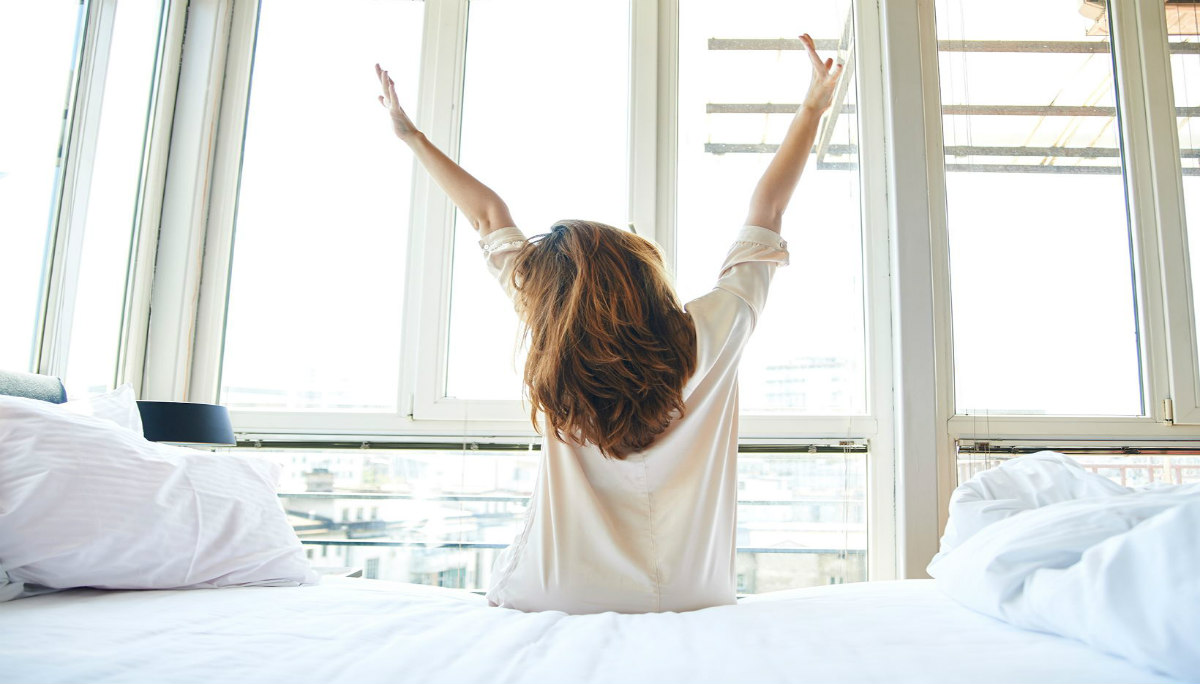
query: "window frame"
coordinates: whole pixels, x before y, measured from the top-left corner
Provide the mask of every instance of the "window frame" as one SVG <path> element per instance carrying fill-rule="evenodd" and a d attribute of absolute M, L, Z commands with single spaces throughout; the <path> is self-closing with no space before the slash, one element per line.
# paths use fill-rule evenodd
<path fill-rule="evenodd" d="M 453 421 L 459 425 L 478 421 L 521 422 L 528 425 L 528 409 L 518 400 L 466 400 L 444 396 L 449 360 L 451 288 L 456 210 L 424 172 L 416 174 L 411 226 L 426 226 L 409 246 L 423 248 L 424 258 L 410 265 L 409 293 L 405 328 L 418 330 L 417 349 L 436 350 L 436 363 L 418 363 L 411 353 L 413 389 L 409 413 L 414 422 Z M 669 264 L 674 262 L 674 231 L 658 220 L 660 183 L 666 160 L 659 153 L 659 104 L 660 59 L 673 48 L 673 34 L 659 31 L 659 8 L 656 0 L 630 0 L 629 116 L 627 122 L 627 149 L 628 189 L 627 222 L 642 235 L 662 245 Z M 427 0 L 426 49 L 416 121 L 432 142 L 457 161 L 459 156 L 470 0 Z M 438 12 L 431 23 L 428 13 L 433 6 Z"/>
<path fill-rule="evenodd" d="M 59 163 L 62 170 L 50 204 L 50 229 L 39 319 L 36 327 L 32 371 L 62 377 L 66 375 L 91 181 L 96 155 L 109 55 L 115 27 L 116 0 L 81 0 L 82 26 L 77 35 L 76 52 L 65 109 Z M 137 190 L 121 311 L 120 337 L 113 360 L 111 385 L 140 381 L 148 303 L 163 186 L 173 110 L 177 57 L 182 41 L 186 6 L 160 1 L 157 47 L 153 69 Z"/>
<path fill-rule="evenodd" d="M 1196 378 L 1190 338 L 1192 328 L 1188 285 L 1186 244 L 1182 223 L 1181 175 L 1172 106 L 1163 110 L 1171 95 L 1169 73 L 1161 73 L 1167 44 L 1161 6 L 1148 3 L 1127 4 L 1110 0 L 1111 35 L 1129 215 L 1143 385 L 1144 416 L 1032 416 L 956 414 L 954 396 L 954 364 L 950 298 L 949 261 L 940 89 L 936 35 L 933 22 L 934 0 L 912 0 L 925 16 L 921 26 L 929 33 L 921 43 L 926 137 L 929 143 L 926 168 L 931 202 L 928 220 L 932 230 L 933 286 L 936 322 L 929 336 L 937 357 L 937 436 L 928 443 L 937 459 L 938 531 L 947 524 L 949 496 L 957 485 L 956 446 L 960 441 L 1020 440 L 1047 443 L 1087 444 L 1097 440 L 1133 442 L 1183 442 L 1200 437 L 1200 431 L 1181 425 L 1180 417 L 1200 421 L 1200 411 L 1180 410 L 1180 400 L 1195 405 L 1197 394 L 1187 395 L 1186 380 Z M 1163 400 L 1175 396 L 1175 421 L 1170 420 Z M 919 556 L 927 558 L 937 545 L 928 545 Z M 904 491 L 899 497 L 920 496 L 922 487 L 913 492 Z M 905 192 L 906 180 L 900 179 L 897 192 Z M 1163 111 L 1171 115 L 1164 122 Z"/>
<path fill-rule="evenodd" d="M 1179 338 L 1179 321 L 1167 326 L 1165 308 L 1178 305 L 1179 296 L 1171 294 L 1171 282 L 1180 279 L 1180 267 L 1186 272 L 1186 251 L 1171 265 L 1170 243 L 1184 244 L 1180 221 L 1165 223 L 1164 209 L 1171 207 L 1171 198 L 1163 188 L 1163 151 L 1169 149 L 1168 159 L 1174 161 L 1174 172 L 1168 180 L 1179 183 L 1178 145 L 1152 120 L 1163 103 L 1163 90 L 1155 85 L 1154 75 L 1145 73 L 1145 52 L 1156 37 L 1146 35 L 1144 21 L 1128 3 L 1110 2 L 1114 75 L 1125 171 L 1124 179 L 1133 239 L 1131 243 L 1137 309 L 1144 412 L 1143 416 L 1021 416 L 997 414 L 960 414 L 954 411 L 953 381 L 942 387 L 950 439 L 1027 438 L 1188 438 L 1167 421 L 1162 400 L 1170 397 L 1172 367 L 1177 375 L 1186 364 L 1168 348 L 1167 338 Z M 935 260 L 948 266 L 945 271 L 939 269 L 936 287 L 940 312 L 946 324 L 939 326 L 938 345 L 947 374 L 953 375 L 953 342 L 948 324 L 950 320 L 949 260 L 945 200 L 945 173 L 944 160 L 930 159 L 931 184 L 940 190 L 939 205 L 932 218 L 939 236 Z M 942 146 L 935 42 L 926 48 L 933 52 L 933 62 L 924 79 L 932 84 L 934 115 L 927 124 Z M 1158 49 L 1165 50 L 1165 25 L 1159 18 L 1162 29 Z M 933 14 L 933 0 L 921 0 Z M 1190 300 L 1185 295 L 1181 304 L 1188 307 Z M 1154 14 L 1143 7 L 1140 14 Z M 1173 118 L 1166 127 L 1172 131 Z"/>
<path fill-rule="evenodd" d="M 143 397 L 217 402 L 237 190 L 258 19 L 258 0 L 193 0 L 179 89 L 180 115 L 175 117 L 173 146 L 182 147 L 178 172 L 170 178 L 158 251 L 182 267 L 153 281 L 156 315 L 147 344 Z M 411 224 L 427 228 L 411 231 L 404 308 L 404 341 L 398 412 L 343 414 L 233 411 L 233 422 L 244 436 L 335 436 L 455 439 L 484 436 L 523 440 L 535 436 L 526 411 L 518 401 L 462 401 L 439 397 L 445 376 L 454 213 L 452 204 L 423 172 L 414 179 Z M 887 181 L 884 166 L 879 8 L 869 0 L 855 4 L 860 111 L 872 113 L 860 118 L 860 170 L 868 414 L 853 416 L 741 416 L 742 443 L 823 440 L 870 443 L 868 489 L 869 577 L 883 579 L 896 577 L 894 478 L 891 419 L 891 333 Z M 673 267 L 679 0 L 630 0 L 631 50 L 629 144 L 629 215 L 639 233 L 659 242 Z M 453 158 L 457 158 L 462 89 L 468 0 L 426 0 L 419 95 L 413 115 L 427 136 Z M 422 363 L 420 350 L 437 349 L 436 363 Z M 201 99 L 205 91 L 222 93 L 220 98 Z"/>
<path fill-rule="evenodd" d="M 1136 26 L 1139 39 L 1137 56 L 1144 96 L 1145 131 L 1144 160 L 1147 169 L 1149 201 L 1147 211 L 1156 233 L 1161 278 L 1162 318 L 1166 334 L 1164 352 L 1168 376 L 1160 381 L 1161 391 L 1150 398 L 1160 419 L 1175 425 L 1198 425 L 1200 421 L 1200 360 L 1198 356 L 1197 330 L 1200 322 L 1194 320 L 1193 294 L 1182 182 L 1183 178 L 1170 58 L 1170 46 L 1163 5 L 1136 3 L 1135 8 L 1126 8 L 1124 21 Z"/>
<path fill-rule="evenodd" d="M 65 159 L 61 160 L 63 170 L 52 211 L 50 268 L 45 283 L 45 304 L 35 367 L 37 372 L 61 376 L 65 374 L 70 345 L 76 287 L 83 241 L 83 231 L 93 162 L 98 141 L 99 124 L 107 64 L 107 55 L 114 27 L 115 3 L 91 2 L 86 5 L 80 52 L 74 73 L 73 91 L 68 108 L 68 122 L 65 129 Z"/>
<path fill-rule="evenodd" d="M 405 353 L 401 369 L 398 413 L 299 413 L 235 410 L 235 424 L 255 432 L 348 433 L 374 431 L 398 434 L 532 434 L 527 411 L 520 401 L 462 400 L 441 396 L 446 373 L 454 210 L 452 204 L 424 173 L 416 173 L 410 225 L 426 227 L 411 232 L 404 309 Z M 227 55 L 215 46 L 207 56 L 226 60 L 207 226 L 194 348 L 189 369 L 177 371 L 186 396 L 196 401 L 216 401 L 219 395 L 219 373 L 238 171 L 252 67 L 258 3 L 251 0 L 224 0 L 232 6 Z M 675 98 L 677 73 L 677 0 L 631 0 L 631 49 L 629 144 L 629 216 L 641 234 L 656 240 L 674 265 Z M 430 140 L 457 159 L 464 70 L 469 0 L 426 0 L 419 99 L 412 114 Z M 878 285 L 886 282 L 886 271 L 872 237 L 863 235 L 864 298 L 868 313 L 868 414 L 844 417 L 747 415 L 742 418 L 744 435 L 759 437 L 874 437 L 880 430 L 875 396 L 890 395 L 890 388 L 878 381 L 888 375 L 884 362 L 889 319 L 874 302 L 888 301 Z M 863 225 L 874 225 L 866 215 L 884 216 L 882 174 L 862 199 Z M 881 98 L 862 98 L 863 106 L 882 110 Z M 859 37 L 860 52 L 877 42 Z"/>
<path fill-rule="evenodd" d="M 956 452 L 959 441 L 1017 440 L 1087 445 L 1097 441 L 1183 443 L 1200 438 L 1200 431 L 1183 423 L 1200 421 L 1200 381 L 1197 374 L 1185 235 L 1182 224 L 1181 176 L 1173 107 L 1163 108 L 1172 96 L 1162 5 L 1111 2 L 1115 72 L 1131 226 L 1145 415 L 1137 417 L 956 415 L 946 189 L 935 0 L 879 0 L 888 109 L 882 118 L 886 129 L 893 302 L 895 515 L 898 576 L 921 577 L 947 521 L 949 498 L 957 485 Z M 1162 400 L 1174 397 L 1174 421 L 1169 420 Z"/>

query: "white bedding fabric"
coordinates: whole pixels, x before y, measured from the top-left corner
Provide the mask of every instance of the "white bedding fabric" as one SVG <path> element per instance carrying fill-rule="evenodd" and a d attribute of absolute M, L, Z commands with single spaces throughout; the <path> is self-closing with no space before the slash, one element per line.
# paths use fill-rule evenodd
<path fill-rule="evenodd" d="M 1200 682 L 1200 485 L 1177 485 L 1132 491 L 1091 472 L 1059 453 L 1041 452 L 1010 461 L 961 485 L 953 495 L 942 550 L 928 568 L 945 593 L 969 607 L 1023 628 L 1063 635 L 1184 680 Z"/>
<path fill-rule="evenodd" d="M 444 682 L 460 684 L 518 682 L 572 683 L 731 682 L 970 682 L 974 683 L 1139 682 L 1174 682 L 1065 638 L 1018 629 L 964 608 L 940 593 L 931 581 L 882 582 L 833 586 L 763 595 L 734 606 L 721 606 L 688 613 L 566 615 L 559 612 L 528 613 L 486 606 L 482 598 L 463 592 L 367 580 L 326 578 L 322 585 L 290 588 L 239 587 L 213 590 L 123 591 L 73 590 L 0 605 L 0 682 L 228 682 Z"/>
<path fill-rule="evenodd" d="M 140 412 L 137 406 L 135 393 L 131 384 L 125 384 L 115 389 L 107 392 L 78 399 L 72 399 L 57 406 L 61 410 L 78 415 L 92 416 L 109 420 L 126 429 L 132 431 L 140 437 L 144 435 Z"/>
<path fill-rule="evenodd" d="M 281 507 L 276 493 L 280 467 L 264 459 L 238 454 L 217 454 L 149 442 L 137 433 L 103 418 L 73 414 L 45 401 L 0 396 L 0 602 L 41 591 L 85 586 L 124 589 L 161 589 L 200 586 L 299 584 L 317 582 L 294 530 Z"/>

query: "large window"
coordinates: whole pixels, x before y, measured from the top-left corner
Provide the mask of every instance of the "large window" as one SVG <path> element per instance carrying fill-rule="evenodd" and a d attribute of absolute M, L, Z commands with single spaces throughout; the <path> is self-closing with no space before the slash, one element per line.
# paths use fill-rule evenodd
<path fill-rule="evenodd" d="M 1087 2 L 1025 0 L 998 6 L 964 0 L 941 0 L 936 4 L 949 230 L 956 411 L 975 414 L 1139 415 L 1143 413 L 1138 322 L 1113 63 L 1106 21 L 1099 23 Z"/>
<path fill-rule="evenodd" d="M 233 229 L 219 396 L 241 430 L 262 434 L 267 446 L 257 451 L 285 467 L 280 496 L 315 565 L 360 567 L 376 578 L 486 589 L 495 557 L 519 533 L 541 458 L 535 447 L 505 448 L 503 441 L 535 437 L 520 403 L 522 357 L 513 307 L 486 271 L 475 232 L 393 138 L 378 104 L 370 67 L 376 60 L 391 69 L 402 103 L 430 139 L 501 196 L 527 236 L 547 232 L 557 219 L 589 219 L 636 231 L 661 242 L 685 301 L 706 293 L 745 214 L 751 191 L 804 95 L 809 66 L 798 40 L 779 28 L 794 23 L 818 37 L 821 51 L 852 62 L 857 48 L 851 0 L 810 11 L 782 1 L 756 1 L 751 12 L 711 2 L 682 4 L 679 30 L 678 133 L 662 97 L 677 85 L 667 75 L 676 36 L 659 19 L 657 3 L 482 0 L 350 2 L 331 15 L 318 0 L 260 0 L 244 138 L 218 144 L 240 146 L 240 180 Z M 859 171 L 858 82 L 852 71 L 819 135 L 787 227 L 794 264 L 781 272 L 743 373 L 743 406 L 752 413 L 833 418 L 843 442 L 820 435 L 801 441 L 795 427 L 745 447 L 739 462 L 738 588 L 745 593 L 863 580 L 868 573 L 867 434 L 845 432 L 853 417 L 868 415 L 864 266 Z M 345 433 L 369 436 L 368 449 L 344 449 Z M 301 430 L 315 441 L 301 449 L 285 443 Z M 430 441 L 412 449 L 388 440 L 396 436 Z M 437 444 L 468 434 L 480 447 Z M 670 221 L 647 221 L 669 205 L 679 213 Z M 677 171 L 679 186 L 663 182 Z"/>
<path fill-rule="evenodd" d="M 37 329 L 53 211 L 60 184 L 71 94 L 85 8 L 76 0 L 57 0 L 33 3 L 5 3 L 0 6 L 0 65 L 0 91 L 7 93 L 8 104 L 0 108 L 0 254 L 4 255 L 4 265 L 0 272 L 0 314 L 0 369 L 32 370 Z M 19 93 L 20 106 L 13 106 Z"/>
<path fill-rule="evenodd" d="M 563 3 L 546 0 L 465 0 L 428 5 L 408 0 L 346 3 L 331 17 L 314 1 L 261 0 L 257 24 L 233 241 L 219 400 L 235 409 L 258 409 L 264 426 L 285 412 L 362 412 L 443 423 L 447 431 L 488 420 L 520 420 L 523 358 L 514 308 L 485 270 L 474 230 L 420 171 L 414 177 L 406 149 L 387 135 L 386 122 L 374 104 L 369 65 L 382 60 L 392 69 L 402 101 L 431 140 L 500 194 L 527 235 L 546 233 L 557 219 L 582 218 L 633 229 L 663 244 L 684 301 L 711 289 L 723 256 L 744 219 L 751 192 L 804 96 L 810 69 L 799 40 L 779 27 L 796 25 L 817 36 L 822 52 L 847 62 L 847 76 L 820 130 L 803 182 L 785 219 L 794 264 L 779 272 L 768 311 L 746 354 L 740 382 L 745 413 L 845 418 L 870 415 L 855 23 L 851 0 L 810 8 L 779 0 L 756 0 L 751 10 L 711 1 L 683 4 L 676 39 L 644 1 Z M 662 67 L 677 60 L 654 48 L 661 41 L 678 51 L 677 83 Z M 294 98 L 299 91 L 314 93 L 314 101 L 297 109 Z M 664 108 L 661 94 L 678 88 L 678 103 Z M 324 35 L 318 46 L 300 36 Z M 345 417 L 330 420 L 352 430 Z"/>
<path fill-rule="evenodd" d="M 403 103 L 432 141 L 507 199 L 519 227 L 534 236 L 561 218 L 595 219 L 648 236 L 661 243 L 684 301 L 708 292 L 757 182 L 804 94 L 810 70 L 795 34 L 811 33 L 823 54 L 845 61 L 847 76 L 822 124 L 783 230 L 792 250 L 741 367 L 739 585 L 744 592 L 857 579 L 915 572 L 936 545 L 935 500 L 949 498 L 959 445 L 1103 441 L 1114 453 L 1082 453 L 1090 467 L 1134 482 L 1191 481 L 1198 470 L 1184 449 L 1118 457 L 1119 445 L 1200 440 L 1200 380 L 1196 322 L 1200 314 L 1200 239 L 1183 224 L 1200 225 L 1200 53 L 1197 3 L 1186 0 L 1017 0 L 1003 5 L 965 0 L 880 3 L 686 0 L 280 0 L 165 3 L 158 0 L 46 0 L 0 4 L 0 61 L 0 87 L 22 100 L 0 112 L 0 367 L 61 374 L 76 394 L 109 386 L 120 372 L 153 399 L 218 400 L 234 409 L 235 427 L 270 442 L 302 434 L 312 448 L 271 450 L 285 466 L 284 500 L 311 552 L 326 565 L 361 565 L 374 576 L 468 587 L 485 587 L 491 556 L 515 534 L 538 460 L 536 450 L 435 448 L 468 435 L 488 446 L 533 436 L 523 409 L 514 310 L 484 269 L 474 233 L 395 139 L 377 102 L 376 61 L 390 69 Z M 358 438 L 396 440 L 394 449 L 343 450 Z"/>
<path fill-rule="evenodd" d="M 420 61 L 424 3 L 357 0 L 339 3 L 334 13 L 320 0 L 263 0 L 261 7 L 241 172 L 221 382 L 221 401 L 232 408 L 249 409 L 396 412 L 398 404 L 401 334 L 412 178 L 411 161 L 402 143 L 395 139 L 376 99 L 379 87 L 372 66 L 378 62 L 390 70 L 402 103 L 415 103 Z"/>
<path fill-rule="evenodd" d="M 678 288 L 685 301 L 712 288 L 732 239 L 744 221 L 752 191 L 805 95 L 810 66 L 799 41 L 780 27 L 813 35 L 821 52 L 847 62 L 846 79 L 822 125 L 803 179 L 783 221 L 783 235 L 790 245 L 791 265 L 778 271 L 765 313 L 745 352 L 740 374 L 742 412 L 835 415 L 867 413 L 862 232 L 859 191 L 854 24 L 850 0 L 807 5 L 775 0 L 755 0 L 749 3 L 681 2 L 679 34 L 679 123 L 677 212 Z"/>

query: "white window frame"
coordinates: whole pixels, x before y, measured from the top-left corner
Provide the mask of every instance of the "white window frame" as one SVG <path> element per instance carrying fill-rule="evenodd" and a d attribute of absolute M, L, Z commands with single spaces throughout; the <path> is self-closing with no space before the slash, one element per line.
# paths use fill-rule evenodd
<path fill-rule="evenodd" d="M 458 425 L 480 421 L 528 422 L 528 410 L 518 400 L 465 400 L 442 395 L 448 375 L 453 244 L 456 213 L 452 204 L 422 171 L 417 173 L 411 225 L 427 227 L 413 238 L 412 248 L 421 248 L 425 258 L 410 267 L 407 329 L 418 329 L 417 350 L 436 350 L 433 363 L 414 363 L 415 389 L 410 398 L 413 421 L 453 421 Z M 659 176 L 663 171 L 659 153 L 659 75 L 660 42 L 672 43 L 674 34 L 660 32 L 657 0 L 629 0 L 630 61 L 629 90 L 630 113 L 627 123 L 628 194 L 627 223 L 636 227 L 640 234 L 662 244 L 669 261 L 673 258 L 673 230 L 664 230 L 658 219 Z M 459 150 L 469 0 L 426 0 L 425 60 L 417 116 L 430 140 L 457 161 Z M 431 17 L 428 13 L 436 8 L 437 14 Z"/>
<path fill-rule="evenodd" d="M 153 304 L 142 389 L 147 398 L 217 401 L 237 188 L 258 14 L 257 0 L 191 0 L 188 39 L 185 43 L 158 257 L 181 267 L 162 271 L 154 283 Z M 345 414 L 233 411 L 235 424 L 244 434 L 292 436 L 317 435 L 527 439 L 534 436 L 525 409 L 516 401 L 461 401 L 439 397 L 446 369 L 453 206 L 423 172 L 414 179 L 411 225 L 427 227 L 411 232 L 404 312 L 404 347 L 398 412 Z M 742 416 L 741 431 L 745 442 L 870 442 L 869 483 L 870 576 L 876 580 L 896 577 L 894 475 L 891 441 L 892 363 L 889 264 L 881 60 L 878 6 L 873 0 L 862 0 L 855 12 L 859 73 L 864 293 L 866 304 L 868 415 L 834 417 Z M 631 0 L 631 25 L 629 217 L 639 233 L 656 240 L 674 264 L 674 207 L 677 94 L 677 41 L 679 0 Z M 419 98 L 414 114 L 425 135 L 453 158 L 457 157 L 462 85 L 468 0 L 426 0 Z M 220 92 L 222 97 L 205 99 L 205 93 Z"/>
<path fill-rule="evenodd" d="M 1194 405 L 1196 394 L 1187 397 L 1183 380 L 1194 380 L 1190 299 L 1187 292 L 1186 253 L 1182 224 L 1178 143 L 1173 140 L 1174 109 L 1161 107 L 1171 94 L 1169 76 L 1162 73 L 1166 39 L 1161 4 L 1110 2 L 1113 28 L 1112 39 L 1129 212 L 1133 233 L 1133 257 L 1145 415 L 1128 417 L 975 415 L 956 415 L 944 163 L 934 0 L 883 0 L 885 7 L 917 6 L 920 58 L 891 64 L 893 81 L 905 68 L 920 69 L 923 101 L 924 155 L 892 153 L 897 169 L 907 165 L 910 171 L 898 173 L 895 191 L 904 197 L 927 196 L 926 216 L 917 207 L 906 220 L 930 226 L 929 264 L 916 249 L 912 255 L 897 255 L 895 269 L 927 267 L 932 275 L 933 312 L 904 311 L 901 305 L 895 315 L 906 325 L 927 324 L 924 342 L 917 338 L 915 346 L 930 345 L 936 357 L 932 365 L 899 366 L 897 383 L 902 385 L 914 366 L 918 383 L 936 376 L 936 386 L 922 388 L 936 397 L 936 411 L 919 422 L 925 433 L 911 444 L 900 436 L 898 508 L 915 505 L 924 519 L 930 515 L 921 504 L 933 481 L 922 469 L 936 473 L 937 529 L 945 527 L 950 495 L 957 484 L 955 445 L 961 440 L 1016 440 L 1086 444 L 1096 440 L 1135 442 L 1158 441 L 1186 442 L 1200 437 L 1200 431 L 1180 425 L 1180 396 Z M 902 541 L 914 565 L 937 549 L 924 534 L 919 550 Z M 897 413 L 911 412 L 916 396 L 897 397 Z M 1162 400 L 1176 396 L 1175 422 L 1169 421 Z M 887 123 L 893 126 L 907 117 L 892 115 Z M 929 456 L 912 451 L 912 446 L 923 447 Z M 936 454 L 936 463 L 926 462 Z"/>
<path fill-rule="evenodd" d="M 1176 425 L 1200 425 L 1200 371 L 1197 359 L 1197 325 L 1192 304 L 1193 295 L 1182 183 L 1182 167 L 1164 6 L 1153 3 L 1136 3 L 1126 9 L 1120 19 L 1136 27 L 1139 38 L 1137 49 L 1140 84 L 1143 88 L 1145 135 L 1142 146 L 1152 200 L 1147 208 L 1147 215 L 1157 233 L 1158 263 L 1161 273 L 1162 320 L 1166 323 L 1166 356 L 1170 379 L 1159 383 L 1160 391 L 1151 397 L 1160 418 Z"/>
<path fill-rule="evenodd" d="M 84 23 L 67 113 L 65 148 L 59 161 L 64 171 L 52 207 L 50 246 L 44 286 L 45 296 L 38 326 L 33 365 L 35 372 L 63 377 L 67 369 L 89 197 L 98 141 L 109 54 L 112 44 L 118 0 L 92 0 L 83 4 Z M 140 361 L 143 353 L 149 288 L 158 229 L 157 221 L 169 142 L 169 124 L 173 110 L 176 72 L 170 66 L 178 63 L 178 52 L 183 34 L 185 6 L 163 1 L 149 105 L 151 114 L 145 135 L 136 208 L 121 315 L 122 323 L 110 383 L 133 382 L 141 377 Z"/>
<path fill-rule="evenodd" d="M 116 2 L 93 2 L 86 6 L 82 48 L 77 71 L 62 183 L 52 224 L 52 250 L 46 294 L 46 303 L 36 368 L 37 372 L 63 377 L 67 368 L 75 299 L 92 171 L 97 144 L 109 50 L 113 33 Z"/>
<path fill-rule="evenodd" d="M 381 431 L 400 434 L 531 434 L 527 412 L 519 401 L 467 401 L 441 396 L 446 372 L 454 208 L 425 173 L 415 173 L 411 225 L 424 227 L 410 235 L 409 262 L 404 313 L 406 354 L 402 364 L 398 412 L 341 414 L 235 411 L 235 423 L 257 432 L 346 432 Z M 196 172 L 196 188 L 211 180 L 202 281 L 197 297 L 194 351 L 185 355 L 184 340 L 150 350 L 166 359 L 185 359 L 162 384 L 147 383 L 147 389 L 170 391 L 193 400 L 216 401 L 237 181 L 258 4 L 249 0 L 208 0 L 208 4 L 229 6 L 228 49 L 215 45 L 198 58 L 213 63 L 207 83 L 224 90 L 212 173 Z M 632 0 L 630 23 L 633 51 L 631 58 L 630 167 L 629 217 L 639 232 L 661 243 L 670 262 L 674 260 L 674 175 L 677 3 L 673 0 Z M 425 23 L 419 97 L 414 115 L 426 136 L 453 158 L 457 158 L 465 51 L 468 0 L 425 0 Z M 842 417 L 744 416 L 743 431 L 747 436 L 869 438 L 880 431 L 874 404 L 870 415 Z M 881 393 L 874 388 L 890 369 L 879 365 L 884 361 L 889 320 L 885 312 L 868 321 L 870 402 Z M 878 282 L 886 282 L 886 270 L 878 248 L 881 235 L 864 237 L 865 298 L 886 301 Z M 884 216 L 882 175 L 863 197 L 864 225 L 879 225 L 867 216 Z M 860 51 L 870 51 L 873 41 L 859 37 Z M 164 319 L 164 328 L 178 331 L 180 321 Z M 181 225 L 197 225 L 181 209 Z M 863 88 L 863 108 L 872 106 L 870 94 Z M 192 149 L 207 149 L 204 135 Z M 874 107 L 882 112 L 882 99 L 876 94 Z M 216 69 L 217 59 L 224 59 L 225 69 Z M 193 291 L 191 284 L 175 290 Z M 881 394 L 891 394 L 886 382 Z"/>
<path fill-rule="evenodd" d="M 1161 223 L 1155 210 L 1162 205 L 1162 189 L 1155 188 L 1148 116 L 1161 94 L 1144 87 L 1143 64 L 1144 36 L 1140 34 L 1134 5 L 1111 1 L 1113 32 L 1111 40 L 1116 66 L 1115 80 L 1121 117 L 1121 141 L 1125 157 L 1125 178 L 1133 235 L 1133 257 L 1145 416 L 1031 416 L 954 414 L 953 381 L 943 387 L 949 420 L 949 435 L 952 439 L 1025 438 L 1143 438 L 1186 439 L 1196 436 L 1196 432 L 1187 432 L 1165 419 L 1161 398 L 1167 398 L 1171 365 L 1164 336 L 1164 298 L 1159 284 L 1166 276 L 1161 265 L 1165 252 L 1159 245 Z M 953 343 L 949 336 L 950 304 L 949 272 L 939 269 L 935 290 L 940 296 L 939 310 L 947 324 L 939 325 L 938 347 L 948 374 L 953 374 Z M 941 189 L 941 205 L 931 218 L 940 234 L 934 260 L 949 264 L 944 197 L 945 179 L 944 161 L 930 159 L 931 186 Z M 934 111 L 938 111 L 936 42 L 928 47 L 935 54 L 924 80 L 932 85 Z M 936 115 L 927 120 L 931 135 L 940 137 L 940 117 Z M 1177 144 L 1170 153 L 1178 170 Z M 922 0 L 932 13 L 934 0 Z"/>

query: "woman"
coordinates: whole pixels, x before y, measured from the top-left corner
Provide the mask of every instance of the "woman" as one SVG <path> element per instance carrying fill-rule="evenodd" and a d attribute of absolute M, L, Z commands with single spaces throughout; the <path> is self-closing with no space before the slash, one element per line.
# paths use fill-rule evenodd
<path fill-rule="evenodd" d="M 569 613 L 685 611 L 735 602 L 737 365 L 763 306 L 775 267 L 788 263 L 786 244 L 780 237 L 781 219 L 809 156 L 820 117 L 829 106 L 842 66 L 820 59 L 808 34 L 800 37 L 812 61 L 813 77 L 807 96 L 753 194 L 746 226 L 736 236 L 713 291 L 680 307 L 656 245 L 636 236 L 592 221 L 562 221 L 547 234 L 526 240 L 500 197 L 444 155 L 419 132 L 401 108 L 388 73 L 375 65 L 394 131 L 476 228 L 488 267 L 513 299 L 530 342 L 524 377 L 535 420 L 544 436 L 543 462 L 521 535 L 498 557 L 489 599 L 493 604 L 525 610 L 561 610 Z"/>

